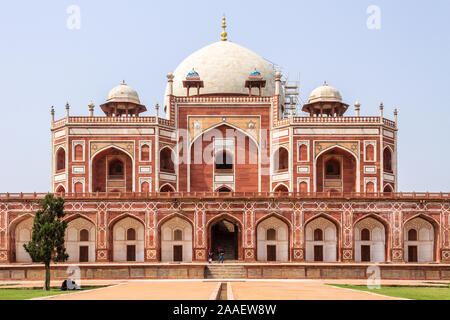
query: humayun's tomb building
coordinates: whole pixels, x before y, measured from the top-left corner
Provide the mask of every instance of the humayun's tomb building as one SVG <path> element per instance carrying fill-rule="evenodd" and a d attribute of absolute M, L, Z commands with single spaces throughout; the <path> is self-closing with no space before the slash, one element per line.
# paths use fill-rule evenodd
<path fill-rule="evenodd" d="M 67 223 L 66 244 L 70 263 L 81 265 L 85 277 L 203 277 L 209 248 L 225 247 L 225 261 L 234 260 L 247 277 L 366 277 L 366 266 L 375 263 L 380 266 L 383 277 L 404 278 L 450 279 L 450 193 L 398 193 L 397 111 L 392 121 L 384 117 L 382 103 L 374 116 L 359 116 L 359 102 L 350 109 L 339 91 L 325 82 L 313 90 L 298 116 L 294 109 L 298 92 L 274 66 L 250 50 L 227 40 L 225 30 L 221 40 L 192 53 L 168 76 L 164 102 L 161 106 L 167 116 L 155 105 L 155 116 L 145 116 L 148 106 L 142 105 L 137 92 L 124 82 L 111 90 L 100 108 L 105 116 L 94 116 L 94 104 L 89 104 L 89 116 L 72 116 L 67 103 L 65 118 L 55 120 L 53 108 L 51 125 L 52 157 L 51 171 L 52 191 L 64 197 Z M 43 194 L 1 194 L 0 201 L 0 278 L 34 278 L 40 272 L 22 246 L 30 240 L 34 213 Z"/>

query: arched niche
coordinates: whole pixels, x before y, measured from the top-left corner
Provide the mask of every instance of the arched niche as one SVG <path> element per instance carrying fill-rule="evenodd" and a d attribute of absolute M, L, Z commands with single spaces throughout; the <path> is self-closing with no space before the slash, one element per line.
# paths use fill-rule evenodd
<path fill-rule="evenodd" d="M 305 229 L 305 236 L 306 252 L 305 261 L 317 261 L 332 262 L 337 261 L 338 237 L 338 231 L 335 224 L 328 219 L 321 216 L 307 222 Z M 321 237 L 317 237 L 318 233 L 322 235 Z M 320 232 L 316 231 L 320 229 Z"/>
<path fill-rule="evenodd" d="M 289 261 L 289 229 L 287 224 L 279 218 L 272 216 L 261 221 L 257 226 L 257 261 Z"/>
<path fill-rule="evenodd" d="M 125 217 L 114 223 L 112 230 L 113 236 L 113 261 L 144 261 L 144 226 L 142 222 L 135 218 L 126 215 Z M 130 239 L 130 229 L 134 229 L 134 239 Z"/>
<path fill-rule="evenodd" d="M 188 262 L 192 261 L 192 254 L 193 232 L 192 225 L 187 220 L 177 216 L 175 216 L 164 222 L 160 227 L 161 249 L 161 261 L 165 261 Z"/>
<path fill-rule="evenodd" d="M 404 258 L 406 262 L 417 262 L 421 263 L 428 262 L 433 262 L 435 259 L 435 249 L 436 245 L 435 240 L 435 227 L 428 221 L 420 216 L 407 221 L 404 225 Z"/>
<path fill-rule="evenodd" d="M 76 218 L 68 221 L 65 236 L 65 243 L 66 251 L 69 255 L 68 262 L 95 262 L 95 225 L 90 221 L 81 217 Z"/>
<path fill-rule="evenodd" d="M 386 259 L 386 229 L 383 223 L 372 217 L 367 217 L 358 221 L 354 226 L 355 258 L 355 262 L 384 262 Z"/>

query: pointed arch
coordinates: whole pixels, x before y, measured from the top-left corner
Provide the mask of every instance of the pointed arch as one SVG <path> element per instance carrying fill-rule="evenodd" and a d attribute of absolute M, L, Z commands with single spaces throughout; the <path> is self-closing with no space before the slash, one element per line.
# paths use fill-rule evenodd
<path fill-rule="evenodd" d="M 409 218 L 404 221 L 402 227 L 403 233 L 403 237 L 407 236 L 406 228 L 409 223 L 410 222 L 415 219 L 422 219 L 427 222 L 432 226 L 433 232 L 433 244 L 431 262 L 439 262 L 440 258 L 439 245 L 440 241 L 439 222 L 435 218 L 426 215 L 422 213 L 419 213 Z M 406 256 L 407 250 L 406 252 L 407 242 L 403 239 L 405 243 L 404 254 L 406 261 Z M 419 241 L 420 239 L 420 229 L 418 233 Z M 420 256 L 420 251 L 419 254 Z"/>
<path fill-rule="evenodd" d="M 32 236 L 32 227 L 34 223 L 34 214 L 30 213 L 25 213 L 10 222 L 8 228 L 8 237 L 9 239 L 8 244 L 10 252 L 10 262 L 31 262 L 31 258 L 26 252 L 23 248 L 23 244 L 30 240 Z M 17 234 L 17 229 L 22 223 L 26 224 L 30 224 L 29 234 L 30 239 L 24 238 L 26 239 L 21 239 L 21 233 Z M 26 221 L 30 219 L 31 223 Z"/>
<path fill-rule="evenodd" d="M 238 127 L 231 124 L 225 121 L 226 122 L 221 122 L 214 125 L 206 129 L 193 138 L 189 145 L 189 155 L 191 150 L 192 146 L 195 142 L 198 139 L 203 135 L 207 133 L 212 130 L 224 125 L 236 130 L 244 135 L 249 137 L 254 143 L 257 147 L 258 152 L 259 150 L 259 145 L 256 139 L 247 132 Z"/>
<path fill-rule="evenodd" d="M 235 256 L 231 255 L 230 258 L 234 259 L 243 260 L 243 248 L 242 244 L 244 240 L 243 239 L 243 224 L 238 218 L 231 215 L 227 213 L 222 213 L 211 219 L 206 223 L 207 237 L 208 248 L 215 250 L 212 246 L 217 239 L 214 237 L 218 236 L 212 232 L 214 226 L 224 220 L 232 224 L 238 229 L 229 234 L 233 235 L 234 239 L 230 245 L 233 249 L 231 253 L 234 252 Z M 229 255 L 230 252 L 225 252 L 225 255 Z M 225 246 L 222 242 L 220 246 Z"/>
<path fill-rule="evenodd" d="M 216 188 L 215 192 L 233 192 L 233 191 L 230 187 L 226 185 L 223 185 L 221 186 L 217 188 Z M 225 191 L 226 188 L 229 191 Z"/>
<path fill-rule="evenodd" d="M 175 166 L 176 154 L 173 149 L 169 146 L 165 145 L 159 151 L 159 167 L 160 171 L 172 173 L 175 173 Z"/>
<path fill-rule="evenodd" d="M 353 230 L 356 230 L 357 224 L 358 224 L 366 219 L 370 219 L 371 218 L 380 223 L 384 228 L 384 261 L 390 262 L 389 261 L 391 260 L 389 255 L 391 246 L 391 239 L 390 235 L 391 231 L 390 224 L 387 220 L 380 216 L 376 214 L 372 213 L 368 213 L 357 219 L 353 222 Z M 355 236 L 353 236 L 353 239 L 354 247 L 356 247 L 355 242 L 356 244 Z"/>
<path fill-rule="evenodd" d="M 56 150 L 55 157 L 55 170 L 56 172 L 65 170 L 66 168 L 66 150 L 63 146 L 59 146 Z"/>
<path fill-rule="evenodd" d="M 262 261 L 290 261 L 290 248 L 292 229 L 291 222 L 283 216 L 274 212 L 264 216 L 255 222 L 256 250 L 256 259 Z M 268 230 L 272 230 L 274 237 L 269 239 L 268 234 Z M 278 223 L 274 223 L 269 225 L 265 222 L 271 219 L 273 219 L 272 222 L 278 221 Z"/>
<path fill-rule="evenodd" d="M 192 227 L 194 231 L 194 222 L 186 216 L 176 212 L 169 214 L 164 217 L 160 220 L 158 221 L 157 225 L 157 229 L 160 229 L 161 225 L 170 220 L 173 218 L 174 218 L 178 217 L 187 221 Z"/>
<path fill-rule="evenodd" d="M 146 161 L 144 162 L 150 161 L 151 158 L 150 153 L 151 148 L 149 143 L 143 143 L 140 147 L 140 161 Z"/>
<path fill-rule="evenodd" d="M 73 157 L 74 161 L 83 161 L 84 157 L 83 151 L 84 153 L 84 148 L 83 144 L 79 143 L 76 143 L 74 147 L 74 153 Z"/>
<path fill-rule="evenodd" d="M 188 217 L 178 213 L 173 213 L 166 216 L 157 223 L 157 234 L 158 239 L 156 239 L 159 245 L 159 261 L 183 261 L 188 262 L 192 261 L 194 254 L 193 248 L 195 239 L 194 224 Z M 182 236 L 176 239 L 175 234 Z"/>
<path fill-rule="evenodd" d="M 358 155 L 356 154 L 351 150 L 345 147 L 338 145 L 332 145 L 322 150 L 315 156 L 314 160 L 316 161 L 322 154 L 335 148 L 338 148 L 350 153 L 357 161 L 358 159 Z"/>
<path fill-rule="evenodd" d="M 123 213 L 110 221 L 108 225 L 109 235 L 109 242 L 111 250 L 111 261 L 144 261 L 145 231 L 145 223 L 141 218 L 127 213 Z M 136 236 L 134 240 L 127 239 L 127 231 L 130 229 L 135 229 L 134 231 Z"/>
<path fill-rule="evenodd" d="M 304 223 L 305 226 L 310 222 L 320 217 L 322 217 L 328 220 L 333 223 L 336 227 L 339 232 L 341 228 L 341 222 L 335 218 L 331 216 L 324 213 L 319 213 L 311 217 L 306 221 Z"/>
<path fill-rule="evenodd" d="M 273 192 L 290 192 L 290 190 L 288 186 L 284 183 L 279 183 L 273 188 Z M 285 191 L 277 191 L 278 188 L 283 188 L 283 187 L 287 190 Z"/>
<path fill-rule="evenodd" d="M 141 218 L 131 214 L 127 212 L 121 214 L 116 217 L 115 217 L 109 221 L 108 226 L 110 228 L 114 226 L 114 224 L 126 217 L 129 217 L 135 219 L 141 223 L 145 226 L 145 223 Z"/>
<path fill-rule="evenodd" d="M 313 191 L 317 193 L 317 162 L 320 156 L 333 149 L 339 149 L 348 153 L 354 158 L 356 164 L 355 173 L 355 190 L 356 192 L 360 192 L 360 162 L 359 157 L 356 153 L 349 149 L 345 147 L 336 144 L 328 147 L 322 150 L 314 157 L 313 166 L 313 179 L 315 182 L 313 185 Z"/>
<path fill-rule="evenodd" d="M 272 212 L 268 214 L 255 221 L 255 227 L 257 227 L 259 223 L 260 223 L 266 219 L 270 218 L 271 217 L 275 217 L 281 220 L 287 224 L 290 231 L 291 231 L 292 227 L 292 225 L 291 221 L 282 215 L 276 212 Z"/>
<path fill-rule="evenodd" d="M 113 148 L 123 152 L 127 154 L 133 161 L 134 163 L 134 158 L 132 154 L 125 149 L 122 148 L 118 146 L 112 144 L 107 146 L 106 146 L 98 150 L 90 156 L 91 161 L 100 153 L 110 148 Z"/>
<path fill-rule="evenodd" d="M 96 225 L 92 220 L 81 214 L 73 214 L 68 217 L 65 217 L 63 221 L 67 221 L 67 228 L 64 235 L 66 252 L 69 254 L 68 262 L 95 262 L 95 245 L 97 236 Z"/>
<path fill-rule="evenodd" d="M 385 146 L 383 149 L 383 171 L 384 171 L 392 173 L 393 171 L 393 155 L 394 153 L 391 147 L 389 146 Z"/>
<path fill-rule="evenodd" d="M 124 174 L 123 182 L 121 187 L 117 187 L 119 190 L 131 192 L 135 190 L 136 179 L 131 178 L 135 176 L 135 158 L 130 152 L 116 145 L 111 144 L 98 150 L 90 157 L 89 164 L 89 192 L 103 191 L 103 183 L 99 185 L 99 180 L 103 181 L 105 178 L 105 187 L 104 192 L 112 192 L 113 187 L 107 187 L 109 164 L 106 168 L 107 171 L 100 173 L 96 170 L 99 162 L 107 160 L 106 157 L 116 156 L 113 154 L 107 154 L 113 149 L 123 153 L 123 154 L 116 155 L 123 162 Z M 102 153 L 105 153 L 102 157 Z"/>
<path fill-rule="evenodd" d="M 307 220 L 304 224 L 305 253 L 305 258 L 309 261 L 334 261 L 338 262 L 341 261 L 341 254 L 340 250 L 341 238 L 341 225 L 339 221 L 332 217 L 323 213 L 319 213 Z M 313 235 L 315 229 L 310 228 L 310 224 L 321 218 L 331 223 L 334 227 L 334 240 L 330 240 L 326 229 L 321 228 L 324 237 L 323 240 L 315 241 Z"/>
<path fill-rule="evenodd" d="M 175 188 L 170 183 L 166 183 L 162 185 L 161 186 L 159 190 L 159 192 L 176 192 Z M 167 189 L 171 189 L 170 191 Z"/>
<path fill-rule="evenodd" d="M 96 222 L 95 222 L 89 217 L 80 213 L 73 213 L 75 214 L 66 215 L 62 220 L 67 222 L 68 223 L 75 219 L 80 218 L 84 219 L 91 223 L 96 227 L 97 226 Z"/>
<path fill-rule="evenodd" d="M 370 143 L 366 145 L 365 151 L 365 155 L 366 161 L 371 161 L 369 162 L 375 161 L 375 149 L 373 144 L 371 143 Z"/>
<path fill-rule="evenodd" d="M 218 215 L 209 220 L 206 224 L 206 229 L 210 228 L 212 224 L 214 224 L 219 221 L 222 220 L 232 220 L 233 223 L 234 221 L 242 232 L 243 228 L 243 223 L 236 217 L 227 213 L 222 213 Z"/>
<path fill-rule="evenodd" d="M 65 186 L 63 184 L 59 184 L 55 189 L 55 193 L 63 193 L 63 195 L 66 191 Z"/>
<path fill-rule="evenodd" d="M 229 150 L 233 162 L 233 166 L 231 170 L 219 173 L 234 175 L 233 188 L 236 191 L 261 191 L 261 179 L 258 174 L 261 170 L 261 164 L 259 160 L 261 157 L 261 152 L 259 143 L 255 137 L 238 127 L 225 121 L 222 121 L 211 126 L 194 137 L 190 136 L 191 141 L 187 141 L 186 165 L 187 163 L 187 191 L 211 191 L 216 189 L 216 184 L 214 176 L 217 172 L 215 166 L 215 152 L 219 149 L 225 149 Z M 214 142 L 218 140 L 228 139 L 233 140 L 233 147 L 230 140 L 230 147 L 223 148 L 223 144 L 219 145 Z M 208 176 L 200 178 L 204 173 L 205 167 L 208 172 Z M 247 182 L 254 179 L 255 185 Z M 246 174 L 241 174 L 245 171 L 251 168 Z M 210 169 L 213 174 L 209 175 Z"/>
<path fill-rule="evenodd" d="M 289 171 L 290 153 L 287 147 L 283 145 L 278 145 L 274 150 L 272 154 L 273 173 L 274 172 L 280 172 Z"/>

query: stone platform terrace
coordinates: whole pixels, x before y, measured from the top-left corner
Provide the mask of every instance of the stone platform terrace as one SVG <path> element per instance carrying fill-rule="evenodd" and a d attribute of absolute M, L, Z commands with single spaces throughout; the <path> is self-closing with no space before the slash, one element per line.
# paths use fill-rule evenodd
<path fill-rule="evenodd" d="M 55 264 L 51 266 L 52 279 L 59 280 L 67 278 L 67 268 L 79 266 L 82 280 L 109 280 L 114 279 L 118 280 L 145 279 L 206 279 L 210 278 L 221 279 L 353 279 L 367 279 L 373 272 L 369 267 L 378 266 L 382 280 L 450 280 L 450 264 L 410 264 L 401 264 L 331 263 L 251 263 L 229 262 L 222 265 L 204 263 L 94 263 L 72 264 Z M 20 264 L 16 263 L 0 265 L 0 281 L 40 280 L 44 278 L 44 267 L 40 264 Z M 224 277 L 217 273 L 211 278 L 211 271 L 220 267 L 219 272 L 224 272 Z M 233 269 L 233 272 L 227 273 L 222 270 Z"/>

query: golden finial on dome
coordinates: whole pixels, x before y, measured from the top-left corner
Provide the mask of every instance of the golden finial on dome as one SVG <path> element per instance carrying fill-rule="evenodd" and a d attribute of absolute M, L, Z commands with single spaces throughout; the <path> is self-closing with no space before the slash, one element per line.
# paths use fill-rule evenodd
<path fill-rule="evenodd" d="M 221 34 L 221 38 L 222 36 L 221 40 L 223 41 L 227 41 L 226 24 L 226 20 L 225 16 L 223 16 L 222 21 L 222 26 L 223 32 Z"/>

